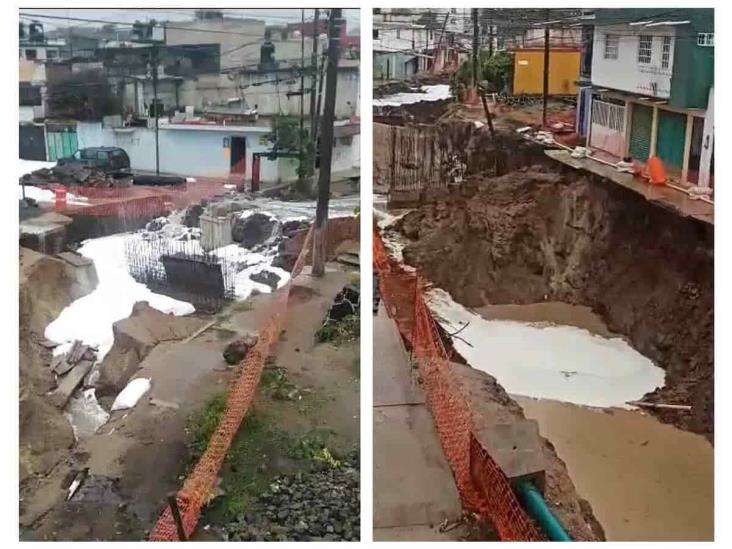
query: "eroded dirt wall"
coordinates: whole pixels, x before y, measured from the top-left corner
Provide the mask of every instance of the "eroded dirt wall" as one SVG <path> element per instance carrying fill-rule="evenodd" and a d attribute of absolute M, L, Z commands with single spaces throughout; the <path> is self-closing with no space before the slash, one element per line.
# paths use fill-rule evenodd
<path fill-rule="evenodd" d="M 667 371 L 666 386 L 647 399 L 661 402 L 692 405 L 692 412 L 661 411 L 660 418 L 713 439 L 713 227 L 677 216 L 610 182 L 582 177 L 575 173 L 541 166 L 512 172 L 500 178 L 472 179 L 445 199 L 425 205 L 405 216 L 396 227 L 412 240 L 404 250 L 405 261 L 421 269 L 430 280 L 451 292 L 455 299 L 468 306 L 512 303 L 523 304 L 551 300 L 588 305 L 601 315 L 611 330 L 627 337 L 634 347 Z"/>

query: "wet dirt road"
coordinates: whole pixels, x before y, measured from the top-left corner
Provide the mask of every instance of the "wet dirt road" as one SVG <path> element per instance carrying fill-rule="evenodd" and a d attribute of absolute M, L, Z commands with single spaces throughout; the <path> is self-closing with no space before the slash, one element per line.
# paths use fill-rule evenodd
<path fill-rule="evenodd" d="M 588 408 L 568 403 L 514 396 L 528 417 L 537 421 L 542 435 L 554 445 L 559 456 L 565 463 L 579 494 L 590 502 L 596 517 L 603 527 L 608 541 L 641 540 L 712 540 L 714 535 L 714 450 L 704 437 L 662 423 L 638 410 Z M 599 317 L 587 308 L 560 303 L 540 303 L 531 305 L 513 305 L 487 306 L 477 310 L 484 318 L 530 322 L 550 322 L 584 328 L 597 335 L 613 336 Z"/>

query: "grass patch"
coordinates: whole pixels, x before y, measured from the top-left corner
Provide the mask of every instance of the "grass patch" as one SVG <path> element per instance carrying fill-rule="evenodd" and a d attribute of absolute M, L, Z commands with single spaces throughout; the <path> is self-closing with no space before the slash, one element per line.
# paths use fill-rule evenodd
<path fill-rule="evenodd" d="M 272 457 L 287 452 L 289 441 L 287 434 L 274 426 L 275 421 L 271 414 L 255 409 L 247 415 L 229 451 L 221 473 L 221 492 L 206 511 L 208 516 L 225 522 L 234 520 L 247 509 L 252 499 L 265 489 L 270 478 L 278 472 L 270 469 Z"/>
<path fill-rule="evenodd" d="M 358 340 L 360 336 L 360 317 L 357 315 L 347 315 L 337 322 L 329 322 L 322 326 L 315 334 L 316 341 L 320 343 L 330 343 L 336 345 Z"/>
<path fill-rule="evenodd" d="M 191 429 L 193 435 L 193 439 L 191 445 L 191 456 L 193 460 L 198 460 L 205 451 L 209 441 L 225 412 L 228 398 L 228 393 L 218 393 L 208 399 L 202 410 L 193 418 L 193 425 Z"/>
<path fill-rule="evenodd" d="M 297 386 L 288 380 L 285 369 L 274 362 L 270 357 L 265 363 L 261 379 L 261 385 L 262 389 L 266 395 L 275 400 L 292 400 L 297 392 Z"/>
<path fill-rule="evenodd" d="M 321 461 L 319 458 L 323 457 L 324 450 L 328 450 L 328 455 L 333 455 L 333 451 L 329 449 L 336 435 L 332 429 L 324 428 L 315 428 L 296 439 L 291 440 L 288 446 L 288 457 L 297 460 L 308 460 Z"/>

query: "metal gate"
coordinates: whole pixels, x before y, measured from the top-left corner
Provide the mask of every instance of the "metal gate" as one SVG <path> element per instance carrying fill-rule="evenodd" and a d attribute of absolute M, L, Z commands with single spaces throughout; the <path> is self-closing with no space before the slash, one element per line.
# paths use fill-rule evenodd
<path fill-rule="evenodd" d="M 27 124 L 23 124 L 19 126 L 19 158 L 27 160 L 46 161 L 45 127 L 43 125 Z"/>
<path fill-rule="evenodd" d="M 653 108 L 646 106 L 637 104 L 633 104 L 631 129 L 630 148 L 630 152 L 632 157 L 642 162 L 647 161 L 650 155 L 650 146 L 652 130 Z"/>
<path fill-rule="evenodd" d="M 669 111 L 659 110 L 657 156 L 662 159 L 667 166 L 673 167 L 678 169 L 682 168 L 685 142 L 687 120 L 685 115 Z"/>
<path fill-rule="evenodd" d="M 625 106 L 593 99 L 592 106 L 590 136 L 590 146 L 607 152 L 617 157 L 623 157 L 625 152 L 625 116 L 626 108 Z"/>
<path fill-rule="evenodd" d="M 76 132 L 68 128 L 60 130 L 49 130 L 46 135 L 49 161 L 55 161 L 61 158 L 70 156 L 78 150 L 78 140 Z"/>

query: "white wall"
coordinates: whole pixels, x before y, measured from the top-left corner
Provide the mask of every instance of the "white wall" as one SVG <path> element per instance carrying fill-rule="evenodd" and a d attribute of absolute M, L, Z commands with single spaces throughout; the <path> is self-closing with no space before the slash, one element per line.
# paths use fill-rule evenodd
<path fill-rule="evenodd" d="M 375 27 L 378 31 L 379 37 L 373 40 L 373 51 L 391 51 L 420 50 L 425 48 L 429 45 L 434 46 L 439 38 L 439 32 L 430 32 L 423 28 L 412 26 L 408 24 L 403 26 L 399 23 L 386 21 L 382 24 L 387 28 L 381 28 Z M 393 27 L 401 27 L 397 29 Z"/>
<path fill-rule="evenodd" d="M 230 156 L 224 146 L 224 139 L 234 136 L 246 138 L 247 157 L 246 178 L 251 178 L 252 153 L 265 151 L 268 147 L 260 141 L 268 129 L 248 130 L 232 128 L 227 131 L 208 130 L 192 127 L 181 129 L 179 124 L 168 128 L 161 127 L 159 131 L 160 170 L 162 173 L 186 176 L 213 177 L 227 177 L 230 172 Z M 130 157 L 132 170 L 155 171 L 155 129 L 140 128 L 114 129 L 101 127 L 101 123 L 78 123 L 77 128 L 79 148 L 98 146 L 115 146 L 124 149 Z M 260 175 L 262 181 L 272 182 L 278 180 L 280 176 L 277 162 L 263 159 L 261 164 Z"/>
<path fill-rule="evenodd" d="M 663 36 L 674 36 L 675 32 L 674 27 L 635 27 L 626 25 L 596 27 L 594 37 L 592 68 L 592 85 L 662 98 L 668 98 L 670 94 L 675 38 L 672 43 L 668 69 L 661 68 Z M 637 59 L 640 34 L 653 35 L 651 64 L 639 64 Z M 605 37 L 607 33 L 619 35 L 618 59 L 604 59 Z"/>
<path fill-rule="evenodd" d="M 32 122 L 35 117 L 35 106 L 19 106 L 19 122 Z"/>
<path fill-rule="evenodd" d="M 332 160 L 332 166 L 331 170 L 333 173 L 352 169 L 360 166 L 360 135 L 356 134 L 348 139 L 340 138 L 336 139 L 336 144 L 334 148 Z"/>
<path fill-rule="evenodd" d="M 239 136 L 246 138 L 246 178 L 251 179 L 252 153 L 266 151 L 270 145 L 262 142 L 262 138 L 269 130 L 265 128 L 233 128 L 208 130 L 193 126 L 171 125 L 159 129 L 160 171 L 167 174 L 204 177 L 227 177 L 230 171 L 230 158 L 224 146 L 224 139 Z M 130 157 L 132 170 L 155 171 L 155 129 L 139 128 L 115 129 L 102 127 L 101 123 L 77 123 L 78 148 L 98 146 L 113 146 L 123 148 Z M 261 159 L 260 178 L 262 182 L 275 182 L 296 179 L 296 159 L 282 159 L 273 161 Z M 333 158 L 333 171 L 342 171 L 359 166 L 360 148 L 359 135 L 355 135 L 347 146 L 341 138 L 337 140 Z"/>

